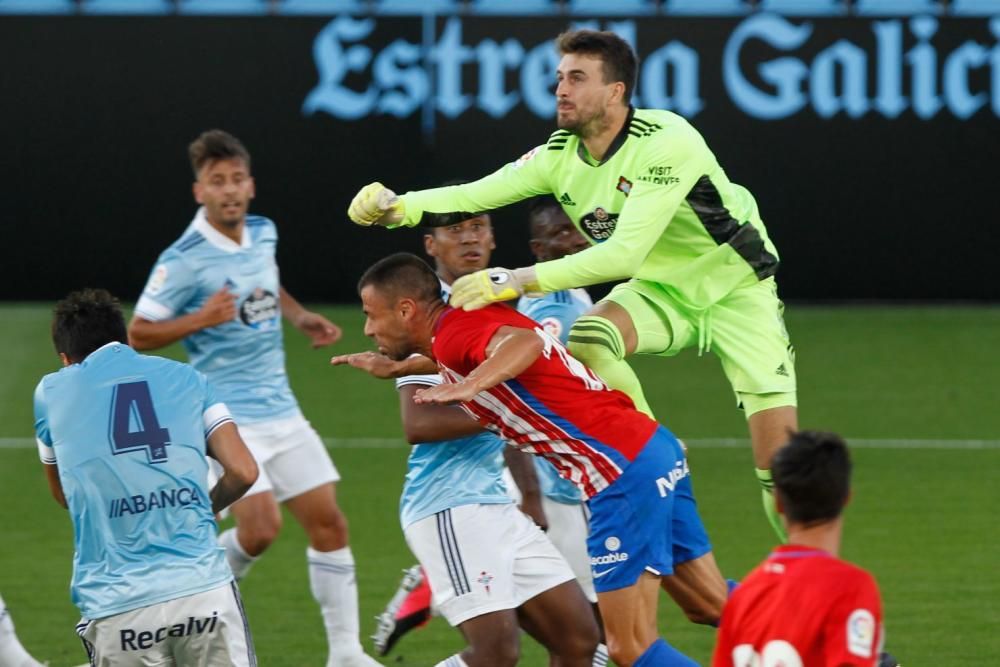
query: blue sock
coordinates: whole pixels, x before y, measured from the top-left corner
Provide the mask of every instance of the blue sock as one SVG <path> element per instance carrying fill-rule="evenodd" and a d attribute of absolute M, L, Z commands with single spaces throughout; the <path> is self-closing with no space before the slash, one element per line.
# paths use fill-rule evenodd
<path fill-rule="evenodd" d="M 664 639 L 659 638 L 633 663 L 633 667 L 699 667 L 697 662 L 679 652 L 668 644 Z"/>
<path fill-rule="evenodd" d="M 735 590 L 740 584 L 738 581 L 731 579 L 726 579 L 727 585 L 727 598 L 731 596 Z"/>

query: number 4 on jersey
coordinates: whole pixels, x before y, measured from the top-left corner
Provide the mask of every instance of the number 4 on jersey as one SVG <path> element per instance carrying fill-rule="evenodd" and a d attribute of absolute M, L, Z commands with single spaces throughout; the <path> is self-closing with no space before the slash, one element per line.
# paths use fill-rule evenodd
<path fill-rule="evenodd" d="M 166 446 L 170 445 L 170 435 L 167 429 L 160 426 L 153 404 L 148 384 L 144 381 L 117 384 L 114 389 L 112 400 L 110 437 L 113 454 L 117 455 L 145 449 L 150 462 L 155 463 L 165 462 L 167 458 Z"/>

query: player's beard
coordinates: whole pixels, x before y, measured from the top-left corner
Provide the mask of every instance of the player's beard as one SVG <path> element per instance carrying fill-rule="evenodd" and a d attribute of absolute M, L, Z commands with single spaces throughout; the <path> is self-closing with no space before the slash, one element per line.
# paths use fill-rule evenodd
<path fill-rule="evenodd" d="M 598 134 L 603 130 L 606 123 L 606 113 L 602 107 L 585 119 L 581 114 L 574 120 L 563 123 L 559 122 L 557 113 L 557 125 L 558 129 L 569 131 L 572 134 L 584 138 Z"/>

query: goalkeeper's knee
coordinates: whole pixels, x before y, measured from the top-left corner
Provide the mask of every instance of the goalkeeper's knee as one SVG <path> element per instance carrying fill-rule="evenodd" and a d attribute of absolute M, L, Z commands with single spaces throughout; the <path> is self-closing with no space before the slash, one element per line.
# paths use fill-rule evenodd
<path fill-rule="evenodd" d="M 625 358 L 625 350 L 624 341 L 620 332 L 616 326 L 607 319 L 597 316 L 586 315 L 577 319 L 571 328 L 568 337 L 568 348 L 575 357 L 590 366 L 592 362 L 611 361 L 619 361 Z"/>
<path fill-rule="evenodd" d="M 624 341 L 621 333 L 615 325 L 603 317 L 588 315 L 578 319 L 571 328 L 568 338 L 568 347 L 571 354 L 597 373 L 610 387 L 621 391 L 630 397 L 638 410 L 652 417 L 652 412 L 645 398 L 638 378 L 625 359 L 626 354 Z"/>

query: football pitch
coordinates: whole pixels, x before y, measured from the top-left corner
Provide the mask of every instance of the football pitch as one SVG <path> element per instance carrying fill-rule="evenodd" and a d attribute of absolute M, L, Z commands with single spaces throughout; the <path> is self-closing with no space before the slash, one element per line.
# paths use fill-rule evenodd
<path fill-rule="evenodd" d="M 843 556 L 874 572 L 882 590 L 888 647 L 905 666 L 974 667 L 1000 664 L 1000 526 L 995 509 L 1000 505 L 1000 307 L 790 306 L 786 317 L 797 353 L 801 426 L 840 431 L 854 447 L 854 495 L 847 514 Z M 64 511 L 50 498 L 33 442 L 32 392 L 40 376 L 59 367 L 49 339 L 49 305 L 0 305 L 0 526 L 0 587 L 24 643 L 35 656 L 55 667 L 78 664 L 86 658 L 72 628 L 79 617 L 67 594 L 72 555 L 71 527 Z M 344 340 L 332 349 L 313 351 L 298 332 L 285 330 L 291 384 L 307 417 L 327 440 L 343 478 L 337 493 L 351 523 L 351 541 L 357 564 L 363 634 L 372 632 L 372 620 L 397 587 L 401 570 L 414 562 L 403 541 L 396 510 L 408 449 L 400 434 L 397 397 L 391 383 L 375 380 L 353 369 L 328 367 L 330 352 L 369 349 L 357 306 L 317 308 L 345 328 Z M 672 359 L 636 358 L 635 363 L 658 418 L 688 443 L 695 490 L 720 566 L 727 577 L 740 578 L 768 553 L 774 539 L 762 513 L 743 420 L 715 358 L 690 351 Z M 303 532 L 287 514 L 282 534 L 241 585 L 261 666 L 323 665 L 326 649 L 319 611 L 309 593 Z M 440 618 L 405 637 L 383 663 L 410 667 L 432 665 L 461 648 L 461 638 Z M 715 631 L 686 622 L 665 596 L 661 601 L 660 631 L 677 647 L 705 665 L 710 661 Z M 524 638 L 521 665 L 546 665 L 543 651 Z M 183 359 L 177 345 L 165 353 Z"/>

